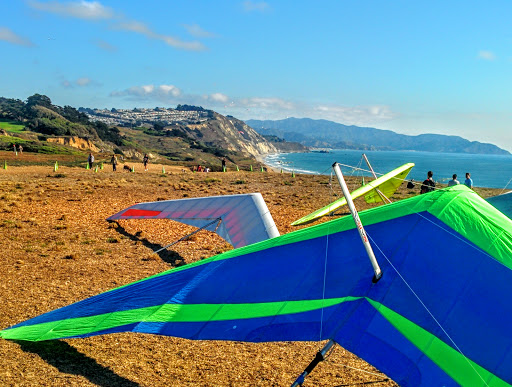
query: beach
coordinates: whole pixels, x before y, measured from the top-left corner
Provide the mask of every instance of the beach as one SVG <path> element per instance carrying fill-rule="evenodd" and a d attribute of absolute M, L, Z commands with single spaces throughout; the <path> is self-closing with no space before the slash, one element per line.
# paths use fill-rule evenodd
<path fill-rule="evenodd" d="M 3 269 L 0 273 L 1 304 L 0 309 L 0 328 L 3 329 L 27 319 L 111 289 L 181 265 L 188 264 L 230 250 L 231 246 L 215 234 L 203 231 L 159 254 L 152 252 L 196 229 L 170 220 L 126 220 L 109 224 L 107 217 L 135 203 L 192 197 L 261 192 L 281 235 L 297 230 L 289 223 L 335 200 L 328 176 L 310 175 L 293 175 L 289 173 L 233 171 L 211 173 L 194 173 L 183 167 L 151 164 L 146 172 L 140 163 L 134 165 L 134 172 L 124 172 L 121 165 L 115 174 L 109 164 L 97 171 L 74 167 L 27 166 L 9 167 L 0 171 L 0 223 L 2 234 Z M 87 338 L 40 342 L 13 342 L 0 339 L 0 385 L 103 386 L 208 386 L 271 386 L 291 384 L 315 356 L 324 343 L 316 342 L 242 343 L 236 342 L 196 341 L 146 334 L 120 333 Z M 380 381 L 378 385 L 396 385 L 376 369 L 337 345 L 331 356 L 317 367 L 307 379 L 306 385 L 347 385 Z M 399 200 L 418 193 L 403 186 L 392 199 Z M 500 190 L 478 189 L 478 193 L 485 197 L 497 194 Z M 348 177 L 349 189 L 360 187 L 360 179 Z M 358 199 L 355 206 L 360 210 L 375 206 Z"/>

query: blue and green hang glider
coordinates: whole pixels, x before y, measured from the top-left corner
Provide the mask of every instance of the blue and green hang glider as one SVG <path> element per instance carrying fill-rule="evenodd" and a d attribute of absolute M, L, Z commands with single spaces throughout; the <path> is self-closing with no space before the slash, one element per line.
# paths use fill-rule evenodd
<path fill-rule="evenodd" d="M 167 271 L 36 317 L 1 331 L 0 336 L 5 339 L 35 341 L 89 336 L 129 331 L 207 340 L 235 340 L 252 342 L 332 339 L 379 369 L 402 386 L 509 386 L 512 382 L 512 302 L 512 221 L 468 188 L 459 185 L 361 212 L 360 216 L 384 274 L 378 283 L 372 283 L 373 272 L 352 219 L 345 217 L 230 251 L 199 262 Z"/>
<path fill-rule="evenodd" d="M 375 203 L 382 202 L 382 196 L 389 197 L 396 192 L 396 191 L 406 178 L 410 171 L 414 167 L 415 163 L 407 163 L 391 171 L 351 192 L 352 199 L 355 199 L 361 196 L 364 196 L 367 203 Z M 328 205 L 313 212 L 291 223 L 294 226 L 310 223 L 337 210 L 348 203 L 345 197 L 341 197 L 341 198 Z"/>

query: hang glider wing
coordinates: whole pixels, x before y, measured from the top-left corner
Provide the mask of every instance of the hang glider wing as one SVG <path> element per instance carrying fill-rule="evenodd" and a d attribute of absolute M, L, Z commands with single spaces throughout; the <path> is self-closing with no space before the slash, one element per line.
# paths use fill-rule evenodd
<path fill-rule="evenodd" d="M 251 194 L 229 195 L 172 200 L 140 203 L 127 208 L 108 218 L 108 220 L 135 219 L 170 219 L 196 227 L 202 227 L 207 230 L 215 232 L 236 248 L 279 236 L 278 230 L 261 194 L 256 192 Z M 214 221 L 220 218 L 220 222 Z M 209 226 L 203 227 L 210 222 Z"/>
<path fill-rule="evenodd" d="M 355 190 L 351 194 L 352 200 L 364 195 L 367 203 L 371 203 L 382 202 L 381 198 L 376 190 L 378 188 L 386 197 L 390 197 L 398 188 L 406 178 L 411 169 L 416 164 L 412 163 L 407 163 Z M 291 225 L 295 226 L 311 222 L 316 220 L 335 211 L 346 204 L 346 199 L 343 197 L 322 208 L 291 223 Z"/>
<path fill-rule="evenodd" d="M 486 200 L 496 208 L 504 214 L 510 218 L 512 218 L 512 191 L 511 191 L 504 194 L 499 195 L 488 198 Z"/>
<path fill-rule="evenodd" d="M 373 271 L 352 219 L 346 217 L 303 229 L 153 276 L 36 317 L 0 332 L 4 339 L 34 341 L 89 336 L 125 331 L 149 333 L 194 339 L 229 340 L 255 342 L 333 339 L 343 347 L 369 362 L 403 386 L 504 386 L 512 384 L 512 310 L 509 296 L 512 292 L 512 221 L 466 187 L 461 185 L 407 199 L 361 212 L 360 218 L 373 245 L 384 275 L 378 283 L 372 283 Z"/>

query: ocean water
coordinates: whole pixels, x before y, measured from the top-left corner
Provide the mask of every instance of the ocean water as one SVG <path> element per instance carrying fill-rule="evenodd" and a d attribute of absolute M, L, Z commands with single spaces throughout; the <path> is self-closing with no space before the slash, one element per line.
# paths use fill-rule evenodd
<path fill-rule="evenodd" d="M 465 179 L 465 173 L 470 172 L 475 187 L 499 188 L 508 190 L 512 189 L 512 156 L 448 153 L 405 151 L 371 151 L 349 150 L 332 150 L 327 153 L 310 152 L 306 153 L 283 153 L 266 155 L 265 164 L 284 171 L 295 171 L 295 173 L 316 174 L 324 174 L 329 175 L 332 171 L 332 163 L 337 162 L 342 164 L 342 171 L 345 175 L 372 176 L 370 172 L 356 170 L 352 167 L 358 167 L 368 171 L 368 167 L 361 154 L 365 153 L 378 176 L 388 172 L 406 163 L 416 163 L 407 178 L 422 182 L 426 177 L 429 170 L 433 170 L 435 182 L 447 183 L 455 172 L 458 176 L 458 180 L 463 183 Z"/>

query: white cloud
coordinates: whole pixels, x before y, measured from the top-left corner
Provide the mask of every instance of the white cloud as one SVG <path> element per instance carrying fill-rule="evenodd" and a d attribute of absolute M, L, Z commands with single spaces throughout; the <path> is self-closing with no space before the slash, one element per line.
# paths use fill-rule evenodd
<path fill-rule="evenodd" d="M 316 119 L 325 119 L 349 125 L 366 126 L 378 125 L 400 117 L 387 106 L 381 105 L 357 106 L 315 105 L 302 102 L 296 102 L 274 97 L 262 97 L 234 98 L 220 92 L 203 95 L 185 93 L 174 85 L 146 85 L 144 86 L 134 86 L 122 91 L 111 92 L 111 96 L 118 97 L 125 97 L 130 100 L 155 106 L 159 103 L 164 103 L 169 105 L 178 104 L 187 104 L 204 106 L 206 108 L 215 110 L 222 114 L 231 115 L 241 119 L 280 119 L 288 117 L 306 117 Z"/>
<path fill-rule="evenodd" d="M 31 41 L 20 36 L 14 33 L 13 31 L 6 27 L 0 27 L 0 41 L 6 41 L 6 42 L 14 44 L 29 47 L 35 46 L 34 45 Z"/>
<path fill-rule="evenodd" d="M 99 39 L 94 41 L 94 44 L 103 50 L 110 52 L 116 52 L 118 48 L 103 40 Z"/>
<path fill-rule="evenodd" d="M 103 6 L 99 1 L 74 1 L 66 2 L 56 1 L 42 2 L 35 0 L 30 0 L 28 4 L 34 9 L 63 16 L 88 20 L 111 20 L 115 19 L 119 21 L 111 26 L 112 28 L 141 34 L 150 39 L 159 40 L 170 46 L 179 49 L 191 51 L 201 51 L 207 49 L 200 41 L 185 41 L 175 37 L 159 34 L 153 31 L 144 23 L 134 20 L 127 20 L 119 13 L 108 7 Z M 111 50 L 112 46 L 108 46 L 104 44 L 97 44 L 102 48 Z M 196 32 L 207 33 L 196 26 L 195 26 Z"/>
<path fill-rule="evenodd" d="M 493 52 L 484 50 L 480 50 L 478 54 L 478 58 L 481 59 L 489 61 L 494 61 L 496 58 L 495 54 Z"/>
<path fill-rule="evenodd" d="M 254 2 L 250 0 L 248 0 L 243 2 L 244 11 L 251 12 L 255 11 L 264 12 L 269 9 L 269 4 L 263 1 L 258 2 Z"/>
<path fill-rule="evenodd" d="M 206 99 L 216 102 L 224 103 L 228 102 L 229 98 L 227 95 L 220 93 L 214 93 L 206 97 Z"/>
<path fill-rule="evenodd" d="M 111 96 L 120 97 L 128 97 L 132 99 L 161 101 L 172 100 L 178 97 L 182 94 L 181 90 L 173 85 L 145 85 L 141 86 L 137 86 L 131 87 L 122 91 L 115 91 L 110 94 Z"/>
<path fill-rule="evenodd" d="M 177 97 L 181 95 L 181 90 L 173 85 L 161 85 L 157 87 L 163 94 L 167 95 L 171 95 L 175 97 Z"/>
<path fill-rule="evenodd" d="M 195 41 L 188 42 L 171 36 L 161 35 L 156 33 L 143 23 L 136 21 L 130 21 L 128 22 L 123 22 L 115 24 L 113 28 L 120 30 L 128 31 L 144 35 L 148 38 L 162 41 L 168 45 L 180 49 L 192 51 L 201 51 L 207 49 L 201 42 Z"/>
<path fill-rule="evenodd" d="M 238 102 L 246 107 L 251 108 L 279 110 L 291 110 L 295 108 L 295 104 L 291 102 L 278 98 L 254 97 L 242 99 Z"/>
<path fill-rule="evenodd" d="M 216 35 L 203 29 L 198 25 L 196 24 L 190 25 L 184 24 L 183 26 L 187 31 L 189 34 L 195 37 L 200 38 L 212 38 L 216 36 Z"/>
<path fill-rule="evenodd" d="M 87 77 L 83 77 L 76 80 L 76 84 L 79 86 L 86 86 L 90 85 L 92 81 L 88 78 Z"/>
<path fill-rule="evenodd" d="M 94 81 L 87 77 L 82 77 L 73 81 L 67 80 L 63 80 L 61 83 L 62 86 L 66 88 L 81 87 L 95 86 L 99 85 L 99 83 Z"/>
<path fill-rule="evenodd" d="M 34 9 L 46 12 L 57 14 L 64 16 L 90 20 L 109 19 L 114 17 L 114 13 L 111 8 L 103 6 L 102 4 L 96 1 L 77 1 L 63 2 L 57 1 L 41 2 L 33 0 L 28 2 L 28 5 Z"/>
<path fill-rule="evenodd" d="M 380 105 L 360 106 L 336 106 L 320 105 L 312 108 L 313 109 L 307 113 L 313 118 L 322 118 L 344 123 L 350 125 L 371 125 L 380 122 L 386 121 L 394 118 L 398 115 L 391 111 L 389 107 Z"/>

